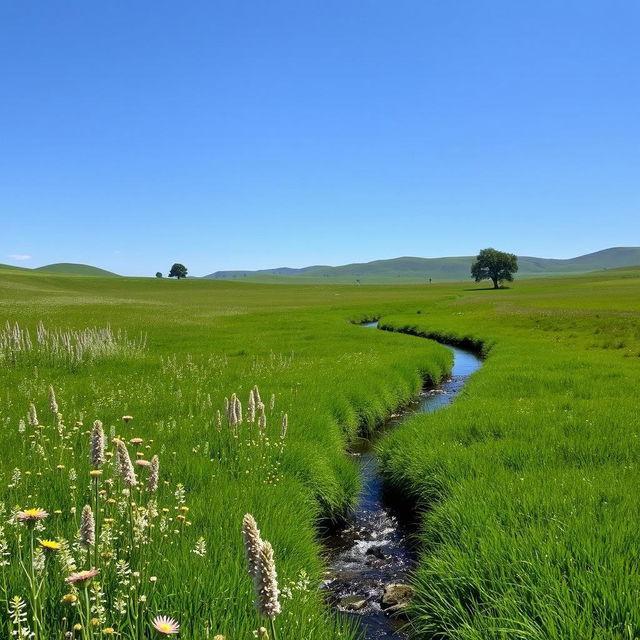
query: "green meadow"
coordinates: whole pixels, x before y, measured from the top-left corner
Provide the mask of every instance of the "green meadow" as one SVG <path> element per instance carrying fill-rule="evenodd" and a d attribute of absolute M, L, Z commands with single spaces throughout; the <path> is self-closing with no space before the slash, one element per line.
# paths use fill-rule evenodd
<path fill-rule="evenodd" d="M 279 640 L 357 638 L 356 629 L 332 615 L 319 588 L 324 570 L 319 529 L 348 512 L 357 496 L 360 475 L 344 451 L 352 439 L 371 432 L 393 411 L 415 396 L 425 381 L 437 381 L 451 368 L 450 352 L 437 343 L 398 333 L 403 331 L 476 346 L 487 361 L 451 407 L 431 416 L 418 416 L 381 440 L 379 458 L 391 486 L 411 497 L 422 514 L 421 550 L 410 626 L 416 638 L 632 639 L 640 637 L 639 507 L 637 497 L 640 426 L 637 408 L 640 364 L 640 270 L 623 269 L 576 277 L 518 281 L 508 289 L 492 291 L 467 283 L 392 286 L 276 285 L 221 281 L 85 277 L 5 270 L 0 275 L 0 422 L 3 431 L 0 452 L 0 596 L 4 636 L 37 638 L 152 638 L 155 616 L 171 616 L 185 638 L 252 638 L 266 622 L 257 613 L 252 579 L 247 573 L 241 530 L 243 515 L 250 512 L 274 550 L 281 609 L 272 626 Z M 96 419 L 102 423 L 107 444 L 103 463 L 91 463 L 91 440 Z M 84 505 L 93 509 L 96 541 L 83 539 Z M 235 393 L 242 406 L 242 421 L 230 424 L 226 405 Z M 133 486 L 121 471 L 122 453 L 124 445 L 138 477 Z M 249 397 L 257 384 L 261 398 L 260 417 L 250 420 Z M 148 463 L 155 455 L 159 461 L 159 486 L 151 490 Z M 352 323 L 375 318 L 392 331 L 363 330 Z M 33 520 L 17 515 L 31 509 L 44 509 L 48 516 Z M 91 580 L 67 578 L 95 568 L 100 572 Z"/>

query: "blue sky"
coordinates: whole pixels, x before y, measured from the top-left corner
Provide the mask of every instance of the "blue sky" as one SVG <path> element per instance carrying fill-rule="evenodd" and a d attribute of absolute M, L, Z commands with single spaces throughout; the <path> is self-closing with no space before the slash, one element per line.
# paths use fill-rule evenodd
<path fill-rule="evenodd" d="M 495 0 L 301 0 L 174 2 L 38 0 L 28 3 L 0 1 L 0 262 L 33 267 L 53 262 L 86 262 L 127 275 L 151 275 L 180 260 L 197 276 L 221 269 L 338 264 L 401 256 L 469 255 L 488 245 L 523 255 L 570 257 L 607 247 L 640 245 L 640 2 L 631 1 Z"/>

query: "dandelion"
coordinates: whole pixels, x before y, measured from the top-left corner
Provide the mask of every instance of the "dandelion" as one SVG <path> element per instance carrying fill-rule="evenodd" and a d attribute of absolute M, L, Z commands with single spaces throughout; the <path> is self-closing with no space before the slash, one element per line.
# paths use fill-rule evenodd
<path fill-rule="evenodd" d="M 92 569 L 78 572 L 73 572 L 70 576 L 65 579 L 66 582 L 72 584 L 83 583 L 96 577 L 99 573 L 99 569 L 93 568 Z"/>
<path fill-rule="evenodd" d="M 129 488 L 137 485 L 137 480 L 134 468 L 131 462 L 128 451 L 125 444 L 122 440 L 116 439 L 113 441 L 115 442 L 118 459 L 120 476 L 121 475 L 124 482 Z"/>
<path fill-rule="evenodd" d="M 18 511 L 16 515 L 16 519 L 24 524 L 33 526 L 37 522 L 46 518 L 49 514 L 44 509 L 38 508 L 33 508 L 22 511 Z"/>
<path fill-rule="evenodd" d="M 274 617 L 280 613 L 280 604 L 278 600 L 279 592 L 272 545 L 267 541 L 262 541 L 254 578 L 254 585 L 257 598 L 256 605 L 259 613 L 263 616 L 269 618 L 273 623 Z"/>
<path fill-rule="evenodd" d="M 158 490 L 159 471 L 159 459 L 157 455 L 154 455 L 151 460 L 150 470 L 147 482 L 147 492 L 152 493 Z"/>
<path fill-rule="evenodd" d="M 54 551 L 59 551 L 62 547 L 61 543 L 57 541 L 53 540 L 46 540 L 38 539 L 38 543 L 39 542 L 42 549 L 49 552 Z"/>
<path fill-rule="evenodd" d="M 156 616 L 153 620 L 152 625 L 155 630 L 159 633 L 163 635 L 174 635 L 179 633 L 179 628 L 180 626 L 178 622 L 172 618 L 168 616 Z"/>
<path fill-rule="evenodd" d="M 78 597 L 76 594 L 72 593 L 68 593 L 68 594 L 63 595 L 61 600 L 63 603 L 70 604 L 74 604 L 78 601 Z"/>
<path fill-rule="evenodd" d="M 51 412 L 55 415 L 57 415 L 59 411 L 59 408 L 57 403 L 54 389 L 52 385 L 50 385 L 49 388 L 49 394 L 50 408 Z"/>
<path fill-rule="evenodd" d="M 243 518 L 242 531 L 248 574 L 255 577 L 257 565 L 259 561 L 259 557 L 262 540 L 260 534 L 256 521 L 251 514 L 246 514 Z"/>
<path fill-rule="evenodd" d="M 92 466 L 97 467 L 95 468 L 102 466 L 106 461 L 104 447 L 105 439 L 103 425 L 99 419 L 94 421 L 91 436 L 91 446 L 90 459 Z"/>
<path fill-rule="evenodd" d="M 38 419 L 35 405 L 31 402 L 29 406 L 28 417 L 28 421 L 30 425 L 34 427 L 38 426 Z"/>
<path fill-rule="evenodd" d="M 89 505 L 85 505 L 82 511 L 80 533 L 80 544 L 86 547 L 90 547 L 95 545 L 95 523 L 93 513 Z"/>

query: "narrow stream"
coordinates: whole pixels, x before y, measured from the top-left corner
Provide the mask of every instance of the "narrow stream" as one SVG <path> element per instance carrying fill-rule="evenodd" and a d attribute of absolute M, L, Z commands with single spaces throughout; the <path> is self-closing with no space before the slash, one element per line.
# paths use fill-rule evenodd
<path fill-rule="evenodd" d="M 337 609 L 358 620 L 367 640 L 387 639 L 402 640 L 405 636 L 400 629 L 401 625 L 397 617 L 387 615 L 388 604 L 382 602 L 387 584 L 407 584 L 415 561 L 415 550 L 412 546 L 408 514 L 399 513 L 385 497 L 374 451 L 375 442 L 379 435 L 394 428 L 416 413 L 432 413 L 448 405 L 460 393 L 468 379 L 482 364 L 481 360 L 470 351 L 446 345 L 453 352 L 454 360 L 451 377 L 444 380 L 435 388 L 424 388 L 417 399 L 400 413 L 392 415 L 373 439 L 362 439 L 348 452 L 358 459 L 362 483 L 362 489 L 357 507 L 346 524 L 325 540 L 329 565 L 324 588 L 330 592 Z M 377 328 L 378 322 L 360 325 L 364 327 Z"/>

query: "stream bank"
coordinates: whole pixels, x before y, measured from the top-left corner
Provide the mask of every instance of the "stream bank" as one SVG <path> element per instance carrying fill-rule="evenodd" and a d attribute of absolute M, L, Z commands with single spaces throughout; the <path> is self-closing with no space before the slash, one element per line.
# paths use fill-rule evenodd
<path fill-rule="evenodd" d="M 362 487 L 357 506 L 345 523 L 325 538 L 329 566 L 324 585 L 335 607 L 345 615 L 353 617 L 360 625 L 367 640 L 401 640 L 406 637 L 401 630 L 401 624 L 396 614 L 401 613 L 410 594 L 408 587 L 410 573 L 416 560 L 416 549 L 412 543 L 415 514 L 401 509 L 392 495 L 386 495 L 375 455 L 375 443 L 382 434 L 395 428 L 417 413 L 432 413 L 449 405 L 462 390 L 468 379 L 483 363 L 471 350 L 445 345 L 453 352 L 454 360 L 451 375 L 436 386 L 424 387 L 418 397 L 400 413 L 392 415 L 371 439 L 362 438 L 350 448 L 349 453 L 358 461 Z M 377 328 L 377 321 L 361 325 L 370 328 Z"/>

